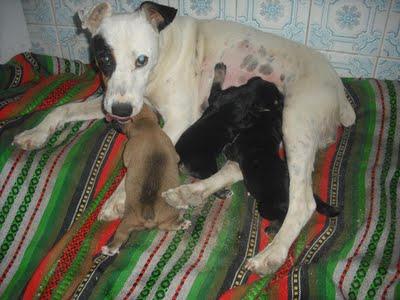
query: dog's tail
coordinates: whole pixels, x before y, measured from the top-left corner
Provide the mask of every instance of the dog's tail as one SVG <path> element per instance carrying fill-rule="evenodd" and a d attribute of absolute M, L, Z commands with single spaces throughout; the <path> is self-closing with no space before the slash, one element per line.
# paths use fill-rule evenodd
<path fill-rule="evenodd" d="M 345 90 L 343 84 L 340 82 L 338 89 L 339 108 L 340 120 L 341 124 L 346 127 L 350 126 L 354 124 L 356 119 L 356 115 L 354 110 L 348 99 L 347 99 Z"/>
<path fill-rule="evenodd" d="M 314 194 L 314 198 L 316 203 L 316 208 L 317 212 L 328 217 L 334 217 L 340 214 L 341 210 L 339 208 L 335 207 L 332 206 L 323 201 L 322 200 L 320 197 Z"/>
<path fill-rule="evenodd" d="M 155 218 L 154 207 L 155 203 L 159 197 L 162 179 L 164 174 L 165 166 L 167 159 L 163 153 L 156 152 L 148 157 L 145 164 L 147 168 L 147 171 L 144 177 L 144 182 L 141 193 L 140 201 L 142 204 L 142 215 L 145 220 L 151 220 Z"/>

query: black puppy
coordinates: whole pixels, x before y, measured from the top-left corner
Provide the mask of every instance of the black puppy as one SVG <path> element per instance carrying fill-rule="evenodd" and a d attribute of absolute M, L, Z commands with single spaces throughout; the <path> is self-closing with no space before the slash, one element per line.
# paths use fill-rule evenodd
<path fill-rule="evenodd" d="M 288 197 L 289 177 L 286 163 L 279 156 L 279 147 L 282 140 L 282 114 L 283 106 L 281 101 L 282 97 L 277 98 L 278 104 L 272 109 L 254 109 L 251 113 L 253 119 L 252 126 L 241 131 L 230 144 L 226 145 L 223 151 L 227 159 L 238 162 L 243 174 L 244 183 L 249 193 L 256 199 L 260 215 L 265 218 L 271 221 L 268 231 L 270 233 L 276 232 L 280 227 L 286 215 L 288 208 Z M 262 99 L 265 101 L 270 101 L 273 99 Z"/>
<path fill-rule="evenodd" d="M 233 142 L 227 145 L 222 151 L 229 160 L 238 162 L 242 171 L 245 185 L 249 193 L 256 199 L 260 215 L 265 218 L 271 221 L 269 226 L 266 231 L 271 234 L 277 232 L 281 226 L 287 213 L 289 201 L 289 176 L 287 163 L 280 158 L 279 154 L 279 147 L 282 141 L 282 108 L 279 104 L 275 110 L 264 110 L 256 109 L 251 113 L 253 116 L 253 122 L 251 127 L 244 129 L 237 135 Z M 340 213 L 339 209 L 333 207 L 325 203 L 316 195 L 314 195 L 317 212 L 329 217 L 334 217 Z"/>
<path fill-rule="evenodd" d="M 245 129 L 252 125 L 252 116 L 249 112 L 253 111 L 260 99 L 266 99 L 262 107 L 273 109 L 274 101 L 278 101 L 281 95 L 274 85 L 265 81 L 258 77 L 250 79 L 245 85 L 238 87 L 232 87 L 222 91 L 221 87 L 225 77 L 226 71 L 226 66 L 221 63 L 215 66 L 215 74 L 210 96 L 208 100 L 209 106 L 198 120 L 182 134 L 176 145 L 176 150 L 180 157 L 180 162 L 185 168 L 190 175 L 196 178 L 204 179 L 209 177 L 218 171 L 217 164 L 217 158 L 225 145 L 231 142 L 241 129 Z"/>
<path fill-rule="evenodd" d="M 184 165 L 189 174 L 198 178 L 206 178 L 217 172 L 216 159 L 223 149 L 228 159 L 238 162 L 242 170 L 246 187 L 250 193 L 257 201 L 260 215 L 273 222 L 267 231 L 272 233 L 278 230 L 284 220 L 288 207 L 288 200 L 289 176 L 286 162 L 282 161 L 278 154 L 280 144 L 282 140 L 282 124 L 283 96 L 274 84 L 265 81 L 257 77 L 250 79 L 246 84 L 239 87 L 232 87 L 222 91 L 221 87 L 225 77 L 226 66 L 218 63 L 215 67 L 215 76 L 209 100 L 209 106 L 205 111 L 200 119 L 184 132 L 176 145 L 176 149 L 181 159 L 180 163 Z M 339 211 L 315 197 L 318 212 L 331 217 L 337 215 Z"/>

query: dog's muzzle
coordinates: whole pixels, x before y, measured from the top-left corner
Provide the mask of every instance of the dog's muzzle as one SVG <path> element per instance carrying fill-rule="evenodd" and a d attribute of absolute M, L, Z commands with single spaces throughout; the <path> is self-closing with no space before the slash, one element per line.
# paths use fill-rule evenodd
<path fill-rule="evenodd" d="M 132 105 L 130 103 L 126 103 L 114 102 L 111 107 L 112 115 L 117 117 L 124 118 L 129 117 L 132 115 L 133 109 Z"/>
<path fill-rule="evenodd" d="M 128 121 L 131 117 L 133 110 L 132 105 L 128 103 L 123 103 L 115 102 L 117 103 L 113 103 L 111 107 L 112 113 L 107 113 L 105 117 L 108 122 L 115 121 L 116 121 L 120 123 L 124 123 Z"/>
<path fill-rule="evenodd" d="M 108 122 L 112 122 L 114 121 L 120 123 L 124 123 L 128 122 L 131 118 L 132 117 L 121 117 L 111 114 L 107 113 L 105 116 L 106 121 Z"/>

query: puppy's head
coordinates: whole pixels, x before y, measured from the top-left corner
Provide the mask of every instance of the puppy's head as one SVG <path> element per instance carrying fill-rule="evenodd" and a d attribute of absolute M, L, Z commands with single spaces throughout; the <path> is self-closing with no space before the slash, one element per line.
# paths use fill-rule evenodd
<path fill-rule="evenodd" d="M 105 87 L 104 108 L 109 117 L 121 121 L 126 120 L 140 112 L 144 102 L 144 95 L 151 71 L 157 63 L 159 55 L 159 42 L 160 32 L 172 22 L 175 17 L 177 9 L 148 1 L 144 1 L 135 12 L 124 14 L 112 14 L 112 9 L 109 3 L 101 3 L 86 11 L 77 12 L 81 20 L 83 29 L 87 29 L 92 35 L 92 44 L 96 63 L 102 75 Z"/>
<path fill-rule="evenodd" d="M 282 111 L 284 102 L 283 103 L 284 97 L 280 92 L 276 86 L 276 85 L 270 82 L 265 81 L 258 77 L 256 77 L 249 80 L 248 83 L 251 87 L 252 91 L 255 95 L 251 108 L 256 112 L 271 111 Z"/>
<path fill-rule="evenodd" d="M 150 124 L 158 126 L 159 121 L 157 113 L 152 110 L 149 106 L 145 104 L 142 108 L 140 112 L 131 118 L 126 121 L 122 123 L 112 121 L 115 126 L 119 128 L 120 128 L 120 132 L 124 133 L 128 138 L 130 138 L 139 130 L 143 129 L 143 124 L 145 123 L 139 123 L 144 120 L 146 125 Z"/>

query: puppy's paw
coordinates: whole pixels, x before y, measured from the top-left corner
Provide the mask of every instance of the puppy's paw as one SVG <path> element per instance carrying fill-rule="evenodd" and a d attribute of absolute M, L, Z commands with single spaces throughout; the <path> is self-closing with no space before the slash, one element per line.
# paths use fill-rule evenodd
<path fill-rule="evenodd" d="M 226 74 L 226 66 L 225 64 L 221 62 L 216 64 L 214 70 L 214 83 L 217 83 L 222 84 L 224 81 Z"/>
<path fill-rule="evenodd" d="M 191 222 L 190 220 L 182 220 L 181 224 L 179 225 L 179 229 L 186 230 L 190 227 L 192 223 Z"/>
<path fill-rule="evenodd" d="M 269 274 L 271 274 L 275 272 L 282 266 L 285 261 L 287 255 L 287 251 L 278 246 L 274 245 L 273 241 L 269 246 L 261 252 L 256 255 L 255 257 L 248 259 L 245 265 L 245 268 L 252 272 L 256 273 L 263 276 Z"/>
<path fill-rule="evenodd" d="M 113 196 L 105 202 L 98 216 L 98 220 L 103 221 L 112 221 L 123 217 L 124 212 L 125 208 L 125 203 L 124 198 L 120 197 Z"/>
<path fill-rule="evenodd" d="M 223 62 L 219 62 L 221 63 L 217 63 L 214 68 L 214 71 L 217 72 L 221 72 L 225 75 L 227 67 L 226 66 Z"/>
<path fill-rule="evenodd" d="M 187 201 L 181 197 L 181 193 L 175 189 L 170 189 L 161 193 L 161 195 L 169 205 L 178 209 L 188 209 L 189 207 Z"/>
<path fill-rule="evenodd" d="M 216 197 L 221 199 L 225 199 L 232 196 L 233 194 L 233 192 L 231 190 L 227 189 L 222 189 L 218 191 L 213 194 Z"/>
<path fill-rule="evenodd" d="M 251 258 L 247 260 L 244 267 L 251 272 L 256 273 L 257 273 L 257 269 L 258 269 L 260 264 L 259 261 L 254 258 Z"/>
<path fill-rule="evenodd" d="M 44 146 L 46 142 L 49 137 L 49 132 L 40 130 L 36 128 L 32 128 L 34 129 L 27 130 L 22 132 L 21 133 L 14 137 L 13 144 L 20 148 L 24 150 L 31 150 L 38 149 Z"/>
<path fill-rule="evenodd" d="M 203 201 L 204 188 L 197 183 L 192 184 L 182 185 L 176 188 L 168 190 L 162 193 L 162 197 L 165 198 L 166 202 L 170 205 L 176 208 L 181 209 L 187 209 L 189 205 L 199 206 Z"/>
<path fill-rule="evenodd" d="M 119 248 L 111 248 L 107 246 L 103 246 L 101 249 L 102 254 L 105 255 L 109 256 L 113 256 L 119 253 Z"/>

